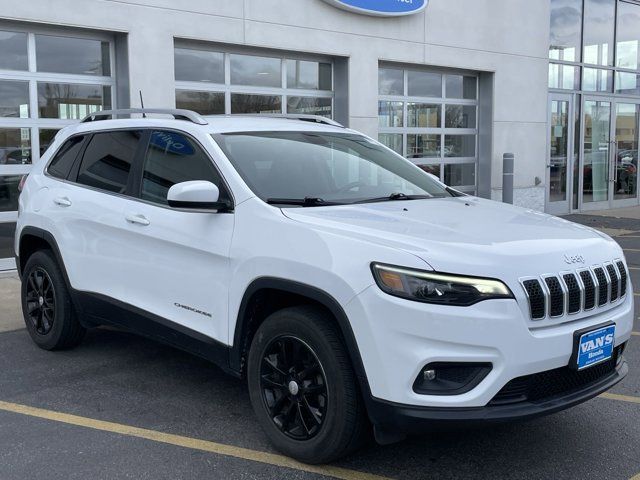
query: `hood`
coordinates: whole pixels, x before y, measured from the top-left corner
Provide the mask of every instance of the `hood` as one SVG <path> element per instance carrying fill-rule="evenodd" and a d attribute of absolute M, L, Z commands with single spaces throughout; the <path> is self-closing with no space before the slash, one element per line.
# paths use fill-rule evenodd
<path fill-rule="evenodd" d="M 573 270 L 622 257 L 622 251 L 611 238 L 593 229 L 542 213 L 474 197 L 451 198 L 388 202 L 328 207 L 282 209 L 289 219 L 309 224 L 313 228 L 320 228 L 400 249 L 418 256 L 437 271 L 485 276 L 495 274 L 497 268 L 507 270 L 516 277 L 555 273 L 566 270 Z"/>

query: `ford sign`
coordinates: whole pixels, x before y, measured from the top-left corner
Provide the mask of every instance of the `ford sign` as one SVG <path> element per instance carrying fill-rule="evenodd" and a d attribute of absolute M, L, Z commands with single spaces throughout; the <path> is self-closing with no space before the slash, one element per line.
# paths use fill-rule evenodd
<path fill-rule="evenodd" d="M 427 6 L 428 0 L 324 0 L 324 1 L 342 9 L 358 13 L 377 16 L 397 16 L 414 14 L 423 10 Z"/>

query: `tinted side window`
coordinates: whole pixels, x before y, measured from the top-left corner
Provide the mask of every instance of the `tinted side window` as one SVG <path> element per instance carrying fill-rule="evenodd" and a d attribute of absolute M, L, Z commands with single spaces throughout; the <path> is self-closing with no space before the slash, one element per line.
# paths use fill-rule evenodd
<path fill-rule="evenodd" d="M 77 136 L 67 140 L 63 145 L 49 165 L 47 170 L 49 174 L 57 178 L 63 179 L 67 178 L 81 149 L 85 136 Z"/>
<path fill-rule="evenodd" d="M 152 131 L 144 164 L 141 194 L 141 198 L 156 203 L 166 205 L 168 190 L 175 184 L 187 181 L 198 180 L 205 180 L 214 183 L 220 190 L 220 201 L 229 199 L 220 177 L 208 155 L 194 142 L 182 133 L 170 131 Z"/>
<path fill-rule="evenodd" d="M 126 189 L 130 171 L 142 133 L 142 131 L 115 131 L 111 132 L 95 133 L 85 151 L 78 173 L 77 182 L 89 186 L 117 193 L 124 193 Z"/>

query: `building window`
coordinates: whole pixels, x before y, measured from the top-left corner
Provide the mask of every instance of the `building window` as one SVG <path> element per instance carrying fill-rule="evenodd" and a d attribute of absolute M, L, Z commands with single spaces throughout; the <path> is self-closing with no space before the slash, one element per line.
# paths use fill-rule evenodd
<path fill-rule="evenodd" d="M 13 221 L 16 215 L 17 203 L 17 183 L 22 175 L 28 173 L 33 162 L 40 158 L 54 138 L 58 130 L 81 119 L 93 111 L 111 108 L 114 104 L 115 84 L 113 49 L 113 38 L 108 35 L 90 35 L 67 30 L 40 32 L 37 27 L 12 27 L 0 29 L 0 222 Z"/>
<path fill-rule="evenodd" d="M 216 114 L 282 113 L 319 115 L 333 118 L 333 64 L 328 60 L 295 59 L 285 56 L 248 55 L 240 53 L 217 51 L 200 48 L 176 46 L 175 51 L 176 107 L 192 110 L 205 115 Z"/>
<path fill-rule="evenodd" d="M 565 90 L 606 93 L 638 96 L 638 79 L 640 75 L 640 4 L 631 0 L 551 0 L 550 36 L 549 57 L 549 88 L 555 90 Z"/>
<path fill-rule="evenodd" d="M 383 65 L 379 70 L 379 133 L 378 140 L 396 152 L 408 158 L 425 171 L 435 175 L 448 185 L 472 194 L 476 191 L 476 176 L 478 149 L 478 75 L 422 69 L 405 69 Z"/>

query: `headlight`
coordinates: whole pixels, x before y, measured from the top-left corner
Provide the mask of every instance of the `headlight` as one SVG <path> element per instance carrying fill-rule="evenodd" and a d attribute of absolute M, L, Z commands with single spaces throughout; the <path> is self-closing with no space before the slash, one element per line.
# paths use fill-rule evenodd
<path fill-rule="evenodd" d="M 373 263 L 371 267 L 378 286 L 386 293 L 399 297 L 421 302 L 446 305 L 463 306 L 469 306 L 484 300 L 490 299 L 513 298 L 513 294 L 505 284 L 499 280 L 462 276 L 424 271 Z"/>

